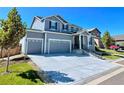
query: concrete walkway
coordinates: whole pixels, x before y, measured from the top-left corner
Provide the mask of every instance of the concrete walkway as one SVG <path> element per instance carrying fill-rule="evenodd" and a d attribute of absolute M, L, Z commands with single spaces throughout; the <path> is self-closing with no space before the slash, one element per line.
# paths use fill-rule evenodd
<path fill-rule="evenodd" d="M 122 58 L 121 60 L 115 61 L 114 60 L 114 64 L 117 64 L 121 66 L 121 68 L 114 71 L 110 73 L 108 73 L 108 74 L 96 79 L 92 81 L 87 83 L 86 85 L 124 85 L 124 61 Z"/>
<path fill-rule="evenodd" d="M 124 68 L 120 70 L 122 71 L 119 73 L 118 73 L 112 77 L 108 79 L 103 81 L 104 82 L 102 82 L 97 85 L 124 85 Z"/>
<path fill-rule="evenodd" d="M 72 54 L 65 54 L 63 55 L 43 55 L 45 56 L 37 55 L 28 55 L 31 59 L 43 72 L 46 80 L 48 80 L 55 84 L 84 84 L 94 79 L 99 77 L 100 76 L 112 71 L 119 68 L 120 66 L 116 64 L 111 63 L 104 60 L 99 59 L 95 57 L 91 56 L 78 55 Z"/>
<path fill-rule="evenodd" d="M 19 55 L 10 56 L 10 60 L 17 59 L 18 58 L 22 58 L 26 56 L 23 54 L 17 54 Z M 0 62 L 2 60 L 7 60 L 7 57 L 3 57 L 5 58 L 0 58 Z"/>

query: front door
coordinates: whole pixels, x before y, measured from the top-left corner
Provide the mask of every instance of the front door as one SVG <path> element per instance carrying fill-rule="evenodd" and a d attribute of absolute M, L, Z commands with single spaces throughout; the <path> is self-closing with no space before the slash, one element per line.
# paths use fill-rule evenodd
<path fill-rule="evenodd" d="M 74 49 L 79 49 L 79 35 L 78 35 L 74 37 Z"/>
<path fill-rule="evenodd" d="M 88 37 L 86 36 L 82 36 L 84 37 L 83 48 L 84 49 L 88 49 Z"/>

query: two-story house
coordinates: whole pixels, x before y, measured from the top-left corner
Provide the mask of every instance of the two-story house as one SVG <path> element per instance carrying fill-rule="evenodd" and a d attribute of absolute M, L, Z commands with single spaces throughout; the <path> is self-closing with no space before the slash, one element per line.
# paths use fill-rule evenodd
<path fill-rule="evenodd" d="M 23 39 L 22 46 L 22 53 L 29 54 L 43 54 L 60 53 L 70 53 L 75 50 L 79 51 L 86 50 L 90 50 L 94 51 L 94 36 L 85 29 L 82 28 L 76 25 L 72 24 L 68 22 L 60 16 L 58 15 L 52 15 L 54 16 L 40 17 L 38 16 L 34 17 L 33 21 L 30 28 L 26 31 L 26 35 Z"/>

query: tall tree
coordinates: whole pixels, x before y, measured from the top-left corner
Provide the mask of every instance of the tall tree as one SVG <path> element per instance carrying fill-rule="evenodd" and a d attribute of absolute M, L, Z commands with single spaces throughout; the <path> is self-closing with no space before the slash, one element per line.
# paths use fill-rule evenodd
<path fill-rule="evenodd" d="M 14 8 L 8 13 L 8 17 L 7 20 L 3 20 L 1 25 L 2 27 L 3 32 L 3 36 L 2 38 L 3 42 L 2 44 L 3 48 L 7 50 L 8 59 L 6 63 L 6 72 L 9 72 L 8 67 L 9 67 L 10 59 L 9 60 L 10 54 L 10 49 L 15 47 L 19 44 L 20 40 L 25 34 L 26 30 L 26 26 L 24 22 L 23 24 L 20 16 L 16 8 Z"/>
<path fill-rule="evenodd" d="M 103 42 L 106 49 L 108 49 L 110 45 L 114 43 L 114 41 L 110 35 L 111 34 L 107 31 L 106 31 L 103 36 L 102 39 Z"/>

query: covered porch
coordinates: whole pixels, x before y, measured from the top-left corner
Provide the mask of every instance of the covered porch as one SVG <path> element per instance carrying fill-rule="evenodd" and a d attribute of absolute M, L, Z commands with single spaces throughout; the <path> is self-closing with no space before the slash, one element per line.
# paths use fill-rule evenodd
<path fill-rule="evenodd" d="M 88 33 L 86 32 L 81 32 L 83 33 L 75 34 L 73 37 L 73 50 L 91 50 L 91 46 L 92 48 L 95 47 L 94 44 L 94 38 L 93 40 L 94 37 Z"/>

